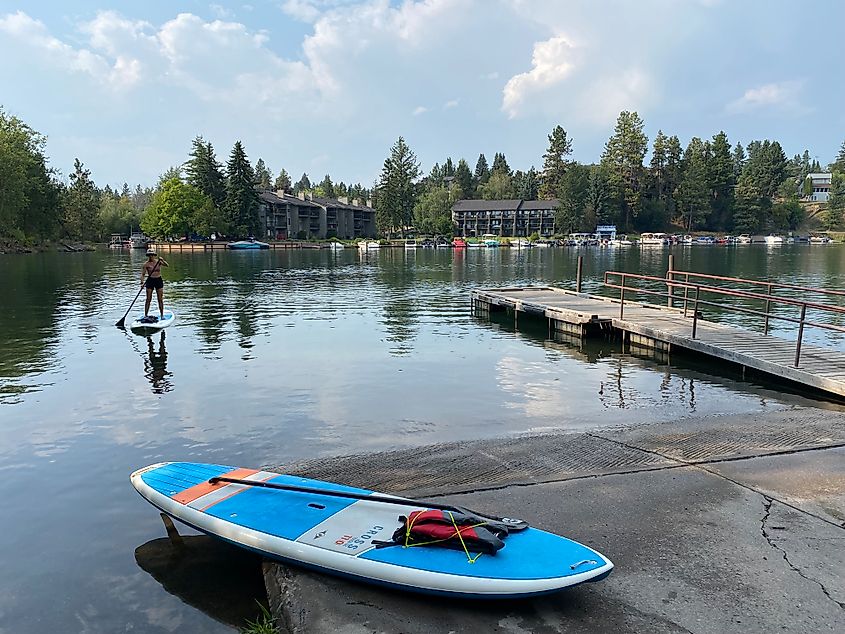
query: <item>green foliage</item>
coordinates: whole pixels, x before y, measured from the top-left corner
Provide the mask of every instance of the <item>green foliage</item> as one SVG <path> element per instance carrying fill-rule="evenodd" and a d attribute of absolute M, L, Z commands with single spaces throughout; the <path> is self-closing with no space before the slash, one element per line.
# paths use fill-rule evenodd
<path fill-rule="evenodd" d="M 733 217 L 734 197 L 733 193 L 735 184 L 733 158 L 731 152 L 731 146 L 724 131 L 713 136 L 713 140 L 710 146 L 711 152 L 707 166 L 707 177 L 709 192 L 710 208 L 707 220 L 707 229 L 716 230 L 730 225 Z"/>
<path fill-rule="evenodd" d="M 474 180 L 476 187 L 483 185 L 488 181 L 491 175 L 487 160 L 483 153 L 481 153 L 477 161 L 474 173 Z"/>
<path fill-rule="evenodd" d="M 601 162 L 617 211 L 617 215 L 624 228 L 630 228 L 641 207 L 641 198 L 644 172 L 643 161 L 647 149 L 648 139 L 643 131 L 644 123 L 636 112 L 623 111 L 619 115 L 614 132 L 606 144 Z"/>
<path fill-rule="evenodd" d="M 548 137 L 549 145 L 543 156 L 542 183 L 539 188 L 539 196 L 546 201 L 561 197 L 565 179 L 570 163 L 569 157 L 572 152 L 572 140 L 568 137 L 566 131 L 558 124 Z"/>
<path fill-rule="evenodd" d="M 474 196 L 473 182 L 472 175 L 469 169 L 468 165 L 464 159 L 460 159 L 454 174 L 455 184 L 460 190 L 462 197 L 467 198 L 473 198 Z M 496 174 L 495 169 L 493 174 Z"/>
<path fill-rule="evenodd" d="M 494 200 L 511 199 L 515 197 L 512 177 L 504 172 L 498 171 L 492 173 L 486 184 L 482 185 L 479 189 L 480 198 L 487 200 Z M 459 163 L 458 173 L 462 172 Z"/>
<path fill-rule="evenodd" d="M 494 159 L 491 171 L 491 175 L 494 173 L 503 173 L 509 175 L 512 173 L 505 156 L 504 153 L 500 153 L 496 152 L 494 156 Z"/>
<path fill-rule="evenodd" d="M 255 620 L 247 620 L 246 627 L 240 629 L 240 634 L 282 634 L 276 626 L 273 618 L 268 609 L 262 603 L 257 602 L 259 606 L 261 613 Z"/>
<path fill-rule="evenodd" d="M 223 207 L 224 216 L 231 232 L 240 237 L 255 235 L 259 229 L 258 211 L 259 203 L 258 195 L 254 187 L 255 178 L 254 173 L 240 141 L 237 141 L 232 149 L 226 170 L 226 194 Z"/>
<path fill-rule="evenodd" d="M 100 197 L 99 218 L 99 225 L 101 232 L 101 237 L 104 238 L 110 234 L 117 233 L 128 236 L 140 224 L 141 212 L 134 204 L 132 195 L 126 186 L 121 194 L 114 193 L 107 189 L 103 191 Z"/>
<path fill-rule="evenodd" d="M 290 190 L 292 186 L 290 177 L 286 170 L 282 169 L 279 174 L 279 175 L 275 180 L 273 185 L 273 189 L 277 191 L 281 191 L 286 192 Z"/>
<path fill-rule="evenodd" d="M 255 166 L 255 183 L 261 188 L 268 191 L 271 187 L 272 181 L 272 175 L 270 171 L 267 167 L 262 158 L 259 158 Z"/>
<path fill-rule="evenodd" d="M 312 186 L 309 178 L 307 173 L 303 173 L 300 179 L 293 187 L 293 193 L 297 194 L 301 192 L 311 190 Z"/>
<path fill-rule="evenodd" d="M 760 230 L 763 224 L 768 203 L 756 188 L 742 182 L 735 189 L 734 229 L 740 233 L 753 233 Z"/>
<path fill-rule="evenodd" d="M 327 173 L 324 178 L 315 189 L 315 195 L 327 198 L 335 198 L 336 194 L 334 185 L 329 175 Z"/>
<path fill-rule="evenodd" d="M 538 174 L 533 165 L 526 173 L 519 170 L 515 172 L 512 180 L 512 184 L 515 197 L 524 200 L 537 200 L 539 196 L 539 179 Z"/>
<path fill-rule="evenodd" d="M 708 193 L 708 160 L 710 152 L 709 144 L 694 136 L 690 142 L 684 154 L 683 161 L 684 166 L 683 177 L 677 191 L 678 209 L 683 219 L 684 226 L 687 231 L 692 231 L 700 228 L 707 214 L 709 206 Z"/>
<path fill-rule="evenodd" d="M 0 236 L 21 238 L 31 236 L 43 239 L 53 237 L 58 228 L 62 213 L 60 202 L 61 186 L 54 181 L 52 170 L 48 169 L 44 150 L 46 138 L 16 117 L 7 115 L 0 107 Z"/>
<path fill-rule="evenodd" d="M 418 233 L 427 234 L 453 234 L 453 228 L 451 216 L 451 208 L 455 201 L 451 191 L 446 187 L 441 185 L 425 192 L 421 195 L 414 208 L 414 226 Z"/>
<path fill-rule="evenodd" d="M 805 219 L 806 215 L 803 207 L 798 200 L 796 195 L 784 199 L 773 205 L 771 213 L 773 229 L 780 231 L 793 231 L 797 229 Z"/>
<path fill-rule="evenodd" d="M 593 230 L 595 217 L 590 218 L 585 212 L 590 186 L 590 167 L 578 164 L 572 164 L 562 175 L 558 188 L 558 197 L 559 203 L 555 215 L 555 225 L 559 233 L 569 233 L 580 228 Z M 593 223 L 591 227 L 586 227 L 584 223 Z"/>
<path fill-rule="evenodd" d="M 803 180 L 802 186 L 802 196 L 807 197 L 812 196 L 814 187 L 813 188 L 813 183 L 812 178 L 808 177 Z"/>
<path fill-rule="evenodd" d="M 64 228 L 70 238 L 85 241 L 93 241 L 100 235 L 99 222 L 99 193 L 96 186 L 90 177 L 90 171 L 85 169 L 83 163 L 77 158 L 74 163 L 74 171 L 70 176 L 70 186 L 65 190 L 63 198 L 64 216 Z"/>
<path fill-rule="evenodd" d="M 829 166 L 830 171 L 845 174 L 845 141 L 844 139 L 841 145 L 836 158 Z M 818 171 L 816 168 L 811 171 Z"/>
<path fill-rule="evenodd" d="M 826 208 L 822 211 L 821 218 L 823 227 L 828 231 L 838 229 L 842 224 L 845 213 L 845 173 L 835 172 L 832 177 L 830 195 Z"/>
<path fill-rule="evenodd" d="M 157 238 L 168 238 L 188 235 L 193 231 L 207 236 L 211 231 L 221 229 L 214 222 L 215 208 L 211 199 L 197 188 L 175 177 L 164 182 L 154 195 L 141 220 L 141 228 L 147 235 Z"/>
<path fill-rule="evenodd" d="M 417 194 L 415 183 L 420 173 L 419 164 L 415 155 L 401 136 L 391 148 L 389 156 L 384 163 L 378 184 L 375 204 L 377 225 L 381 231 L 391 233 L 398 228 L 402 231 L 412 223 Z"/>
<path fill-rule="evenodd" d="M 225 197 L 225 180 L 211 143 L 198 136 L 192 141 L 192 150 L 189 155 L 189 159 L 184 165 L 186 181 L 198 189 L 210 198 L 218 209 L 222 208 Z"/>

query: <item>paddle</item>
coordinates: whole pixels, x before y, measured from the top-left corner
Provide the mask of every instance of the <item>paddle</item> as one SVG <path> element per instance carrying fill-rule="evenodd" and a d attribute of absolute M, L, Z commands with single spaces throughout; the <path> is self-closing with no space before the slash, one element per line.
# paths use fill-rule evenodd
<path fill-rule="evenodd" d="M 528 523 L 520 519 L 499 517 L 481 513 L 462 507 L 431 502 L 404 498 L 397 498 L 375 494 L 376 495 L 289 485 L 260 481 L 254 481 L 220 476 L 208 479 L 208 483 L 213 484 L 224 482 L 270 489 L 305 493 L 404 506 L 419 506 L 430 509 L 449 511 L 475 516 L 487 520 L 493 520 L 509 530 L 521 530 L 528 527 Z"/>
<path fill-rule="evenodd" d="M 124 315 L 115 325 L 119 328 L 125 328 L 125 319 L 128 314 L 131 310 L 144 288 L 143 284 Z M 160 257 L 156 263 L 152 270 L 148 276 L 155 272 L 155 271 L 160 265 L 161 261 Z"/>

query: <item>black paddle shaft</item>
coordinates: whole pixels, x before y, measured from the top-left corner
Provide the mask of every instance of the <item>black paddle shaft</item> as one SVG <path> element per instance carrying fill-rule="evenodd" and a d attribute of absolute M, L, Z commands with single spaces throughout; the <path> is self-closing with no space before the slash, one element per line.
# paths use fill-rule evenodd
<path fill-rule="evenodd" d="M 287 485 L 261 481 L 247 480 L 220 476 L 208 479 L 209 484 L 221 482 L 231 483 L 270 489 L 296 492 L 351 499 L 403 506 L 419 506 L 430 509 L 456 512 L 477 517 L 483 520 L 491 520 L 500 524 L 505 528 L 511 530 L 521 530 L 528 527 L 528 523 L 521 519 L 500 517 L 484 514 L 462 507 L 426 501 L 372 494 L 366 494 L 328 489 L 322 489 L 292 485 Z"/>

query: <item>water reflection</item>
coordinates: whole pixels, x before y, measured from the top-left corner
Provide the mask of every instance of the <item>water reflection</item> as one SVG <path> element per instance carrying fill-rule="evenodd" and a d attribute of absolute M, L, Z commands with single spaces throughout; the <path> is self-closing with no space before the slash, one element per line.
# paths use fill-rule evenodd
<path fill-rule="evenodd" d="M 171 381 L 172 373 L 167 370 L 167 361 L 168 355 L 165 344 L 166 333 L 163 329 L 158 335 L 158 343 L 157 348 L 154 342 L 154 335 L 146 336 L 147 344 L 147 353 L 144 359 L 145 376 L 150 381 L 153 394 L 162 394 L 170 391 L 174 388 Z"/>
<path fill-rule="evenodd" d="M 167 538 L 154 539 L 136 548 L 135 559 L 138 566 L 154 578 L 167 592 L 219 622 L 237 628 L 243 628 L 248 620 L 256 620 L 260 614 L 259 604 L 266 606 L 267 601 L 262 571 L 262 560 L 258 555 L 205 535 L 182 536 L 182 545 L 175 545 Z"/>

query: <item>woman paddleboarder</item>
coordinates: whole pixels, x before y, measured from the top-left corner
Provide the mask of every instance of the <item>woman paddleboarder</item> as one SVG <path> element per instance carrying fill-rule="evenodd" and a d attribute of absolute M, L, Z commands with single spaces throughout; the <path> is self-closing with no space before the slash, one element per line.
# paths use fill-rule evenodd
<path fill-rule="evenodd" d="M 169 266 L 167 262 L 162 258 L 158 257 L 154 249 L 148 249 L 146 253 L 148 259 L 143 263 L 141 274 L 141 286 L 146 288 L 146 297 L 144 313 L 144 320 L 149 319 L 148 314 L 151 302 L 153 289 L 157 290 L 156 291 L 161 319 L 164 319 L 163 296 L 163 280 L 161 274 L 161 266 Z"/>

